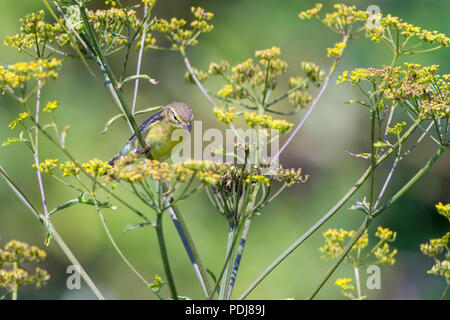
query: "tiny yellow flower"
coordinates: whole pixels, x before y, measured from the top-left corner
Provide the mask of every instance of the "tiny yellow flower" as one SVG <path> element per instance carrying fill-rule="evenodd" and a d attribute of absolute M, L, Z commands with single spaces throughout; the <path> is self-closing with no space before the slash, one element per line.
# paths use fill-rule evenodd
<path fill-rule="evenodd" d="M 17 118 L 15 119 L 9 124 L 9 128 L 12 130 L 17 126 L 21 124 L 25 119 L 29 117 L 29 113 L 28 112 L 24 112 L 24 113 L 19 114 Z"/>
<path fill-rule="evenodd" d="M 59 102 L 57 101 L 49 101 L 45 107 L 44 107 L 43 111 L 46 112 L 52 112 L 58 108 L 59 106 Z"/>

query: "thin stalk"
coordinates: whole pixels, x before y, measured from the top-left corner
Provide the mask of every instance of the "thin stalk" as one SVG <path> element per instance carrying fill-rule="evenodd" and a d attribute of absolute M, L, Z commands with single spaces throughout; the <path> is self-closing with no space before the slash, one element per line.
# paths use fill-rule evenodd
<path fill-rule="evenodd" d="M 370 216 L 372 212 L 373 202 L 374 193 L 375 173 L 375 164 L 377 160 L 377 157 L 375 153 L 375 120 L 376 116 L 375 114 L 375 110 L 372 110 L 371 119 L 371 167 L 372 169 L 370 175 L 370 193 L 369 204 L 370 202 L 369 211 L 369 216 Z"/>
<path fill-rule="evenodd" d="M 34 205 L 21 189 L 20 189 L 3 169 L 0 164 L 0 173 L 3 178 L 11 189 L 21 201 L 33 214 L 43 225 L 50 234 L 55 241 L 72 264 L 77 267 L 77 270 L 90 288 L 94 294 L 100 301 L 105 299 L 81 265 L 71 251 L 57 232 L 53 226 L 50 220 L 45 220 L 43 215 L 38 211 Z"/>
<path fill-rule="evenodd" d="M 335 59 L 326 77 L 318 94 L 315 98 L 310 107 L 300 122 L 280 149 L 274 157 L 273 159 L 277 160 L 281 154 L 287 147 L 291 142 L 300 129 L 309 117 L 312 112 L 326 89 L 331 78 L 335 71 L 338 62 L 342 55 L 342 52 L 341 55 Z M 346 34 L 343 39 L 344 44 L 347 42 L 349 37 Z"/>
<path fill-rule="evenodd" d="M 97 211 L 99 215 L 101 222 L 110 241 L 114 248 L 125 263 L 140 280 L 144 283 L 147 288 L 151 285 L 150 284 L 137 270 L 126 257 L 120 249 L 113 237 L 107 224 L 100 207 L 99 208 L 98 202 L 95 197 L 96 196 L 93 196 L 96 206 Z"/>
<path fill-rule="evenodd" d="M 388 175 L 377 199 L 374 205 L 372 210 L 375 210 L 377 207 L 390 181 L 397 166 L 398 162 L 398 158 L 396 158 L 392 167 Z"/>
<path fill-rule="evenodd" d="M 358 266 L 355 265 L 354 267 L 355 279 L 356 286 L 358 298 L 359 301 L 362 297 L 361 290 L 360 278 L 359 274 L 359 270 Z"/>
<path fill-rule="evenodd" d="M 42 202 L 45 216 L 47 220 L 49 217 L 49 213 L 48 211 L 46 198 L 43 184 L 40 170 L 36 170 L 38 183 Z M 38 149 L 39 143 L 39 130 L 37 126 L 34 127 L 35 131 L 34 154 L 34 159 L 36 167 L 39 168 L 39 147 Z M 40 104 L 41 90 L 41 80 L 38 80 L 38 89 L 36 95 L 35 122 L 39 123 Z"/>
<path fill-rule="evenodd" d="M 19 286 L 16 280 L 15 280 L 13 285 L 12 294 L 12 300 L 17 300 L 18 298 L 18 290 Z M 18 264 L 17 262 L 13 262 L 13 270 L 15 274 L 18 270 Z"/>
<path fill-rule="evenodd" d="M 175 286 L 174 280 L 170 267 L 169 260 L 165 243 L 164 238 L 163 232 L 162 217 L 162 213 L 160 212 L 161 213 L 157 213 L 157 220 L 156 225 L 157 235 L 163 263 L 163 267 L 164 267 L 169 287 L 171 293 L 172 299 L 177 300 L 178 300 L 178 297 L 177 292 Z"/>
<path fill-rule="evenodd" d="M 215 285 L 212 291 L 212 293 L 209 297 L 209 299 L 210 301 L 213 297 L 218 288 L 222 278 L 225 272 L 227 266 L 230 260 L 232 255 L 232 250 L 233 252 L 236 242 L 237 238 L 236 236 L 233 242 L 232 241 L 231 247 L 226 257 L 224 266 L 223 267 L 218 277 Z M 239 234 L 242 227 L 242 223 L 239 223 L 236 233 L 236 235 Z"/>
<path fill-rule="evenodd" d="M 262 272 L 249 286 L 241 295 L 238 299 L 245 299 L 262 281 L 272 271 L 293 252 L 320 227 L 331 218 L 362 185 L 368 178 L 372 169 L 370 166 L 359 179 L 335 205 L 299 238 L 293 243 Z M 399 140 L 401 142 L 405 141 L 414 131 L 420 123 L 418 119 Z M 376 163 L 376 167 L 385 160 L 396 148 L 395 146 L 384 153 Z"/>
<path fill-rule="evenodd" d="M 117 89 L 119 88 L 117 80 L 114 75 L 105 56 L 104 56 L 88 18 L 86 11 L 87 10 L 85 6 L 79 4 L 80 12 L 88 35 L 92 42 L 95 52 L 95 53 L 101 64 L 101 67 L 107 76 L 106 80 L 111 82 L 112 88 L 120 103 L 122 110 L 126 116 L 127 121 L 141 146 L 144 150 L 147 146 L 147 145 L 132 114 L 129 109 L 125 97 L 124 97 L 121 89 Z M 150 152 L 147 156 L 151 158 Z"/>
<path fill-rule="evenodd" d="M 210 283 L 209 284 L 208 274 L 203 264 L 197 249 L 190 233 L 184 220 L 180 212 L 176 206 L 171 206 L 168 210 L 170 216 L 183 243 L 198 279 L 207 298 L 211 295 L 212 291 Z"/>
<path fill-rule="evenodd" d="M 444 300 L 446 296 L 449 291 L 450 287 L 450 282 L 449 282 L 446 287 L 440 298 L 440 300 Z"/>
<path fill-rule="evenodd" d="M 214 101 L 210 96 L 207 91 L 200 82 L 195 74 L 195 73 L 185 52 L 183 48 L 179 50 L 183 58 L 183 60 L 187 68 L 189 73 L 193 79 L 195 83 L 203 95 L 213 107 L 217 105 L 215 103 Z M 245 142 L 241 136 L 239 134 L 232 123 L 229 123 L 229 126 L 232 131 L 235 135 L 240 141 Z"/>
<path fill-rule="evenodd" d="M 220 300 L 226 300 L 228 296 L 228 285 L 231 273 L 232 259 L 228 259 L 229 256 L 233 256 L 233 246 L 232 246 L 236 233 L 236 226 L 232 221 L 229 226 L 229 230 L 228 235 L 226 251 L 226 258 L 224 266 L 225 266 L 225 277 L 222 278 L 221 287 L 219 297 Z"/>
<path fill-rule="evenodd" d="M 314 288 L 311 292 L 306 299 L 309 300 L 313 299 L 329 278 L 336 269 L 344 259 L 361 236 L 368 227 L 371 221 L 367 216 L 362 224 L 347 245 L 346 245 L 341 253 L 336 259 L 331 266 L 327 271 L 319 282 Z"/>
<path fill-rule="evenodd" d="M 178 207 L 173 204 L 174 200 L 173 199 L 169 202 L 166 198 L 168 205 L 168 211 L 171 218 L 187 253 L 193 267 L 195 273 L 201 285 L 203 290 L 206 297 L 210 296 L 212 292 L 210 282 L 209 284 L 208 274 L 203 264 L 197 249 L 190 233 L 182 215 Z M 162 184 L 162 187 L 165 192 L 168 190 L 169 184 L 166 182 Z M 194 175 L 188 183 L 189 186 L 194 180 Z M 159 183 L 154 182 L 158 186 Z"/>
<path fill-rule="evenodd" d="M 443 146 L 438 149 L 435 153 L 425 165 L 390 199 L 384 203 L 382 207 L 373 212 L 372 217 L 374 218 L 381 214 L 384 211 L 410 188 L 423 174 L 429 170 L 432 166 L 439 158 L 449 147 L 447 146 Z"/>
<path fill-rule="evenodd" d="M 361 226 L 352 238 L 348 245 L 344 249 L 343 251 L 324 275 L 319 283 L 313 290 L 307 298 L 308 300 L 313 299 L 318 292 L 322 287 L 331 275 L 336 269 L 346 256 L 353 246 L 358 240 L 369 225 L 375 218 L 383 212 L 409 189 L 424 173 L 428 171 L 441 155 L 445 152 L 448 147 L 440 147 L 432 157 L 425 165 L 422 169 L 421 169 L 389 200 L 379 209 L 373 212 L 369 220 L 369 216 L 367 216 Z"/>
<path fill-rule="evenodd" d="M 142 59 L 145 41 L 146 36 L 147 20 L 147 18 L 144 22 L 141 41 L 140 45 L 140 49 L 138 55 L 137 66 L 136 75 L 140 75 L 141 65 Z M 133 115 L 135 112 L 135 108 L 137 99 L 139 83 L 139 78 L 135 79 L 135 83 L 133 99 L 131 111 Z M 147 14 L 148 6 L 149 5 L 145 4 L 144 9 L 144 18 Z"/>
<path fill-rule="evenodd" d="M 234 263 L 234 265 L 229 283 L 228 294 L 228 299 L 231 299 L 232 294 L 237 276 L 241 260 L 245 246 L 252 219 L 250 218 L 246 218 L 243 231 L 241 237 L 238 250 L 236 256 Z"/>

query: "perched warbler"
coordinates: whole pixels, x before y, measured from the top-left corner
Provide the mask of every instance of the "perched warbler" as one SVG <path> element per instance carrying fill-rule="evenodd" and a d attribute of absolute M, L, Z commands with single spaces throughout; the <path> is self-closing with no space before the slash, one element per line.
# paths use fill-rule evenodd
<path fill-rule="evenodd" d="M 129 138 L 122 150 L 109 161 L 109 165 L 114 165 L 114 162 L 123 156 L 131 152 L 140 153 L 145 153 L 149 151 L 153 159 L 161 161 L 167 159 L 171 154 L 174 147 L 183 140 L 181 139 L 172 141 L 171 136 L 175 129 L 179 128 L 183 128 L 190 132 L 191 122 L 193 117 L 192 110 L 187 104 L 179 102 L 172 102 L 161 110 L 147 119 L 140 125 L 139 130 L 143 137 L 148 147 L 142 150 L 138 140 L 134 134 Z"/>

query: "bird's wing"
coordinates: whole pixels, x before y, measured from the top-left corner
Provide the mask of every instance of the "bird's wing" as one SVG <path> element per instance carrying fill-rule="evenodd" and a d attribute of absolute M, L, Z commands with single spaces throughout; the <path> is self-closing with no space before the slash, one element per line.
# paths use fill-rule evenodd
<path fill-rule="evenodd" d="M 163 111 L 164 110 L 161 110 L 153 115 L 147 119 L 140 125 L 139 130 L 142 135 L 144 133 L 148 130 L 152 124 L 156 122 L 161 120 L 162 116 L 161 115 Z M 135 140 L 136 139 L 136 135 L 134 133 L 129 139 L 128 141 L 130 142 Z"/>

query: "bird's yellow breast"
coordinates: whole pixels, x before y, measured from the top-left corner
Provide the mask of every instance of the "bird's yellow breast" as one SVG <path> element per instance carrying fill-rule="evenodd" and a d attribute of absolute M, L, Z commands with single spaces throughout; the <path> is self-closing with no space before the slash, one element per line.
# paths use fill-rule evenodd
<path fill-rule="evenodd" d="M 161 161 L 166 159 L 171 156 L 172 151 L 174 147 L 182 141 L 182 139 L 172 141 L 171 137 L 173 132 L 176 128 L 170 124 L 170 123 L 167 119 L 163 119 L 160 121 L 158 121 L 151 125 L 144 138 L 146 143 L 150 146 L 150 151 L 154 159 Z M 135 143 L 135 149 L 138 149 L 140 145 L 137 140 Z"/>

